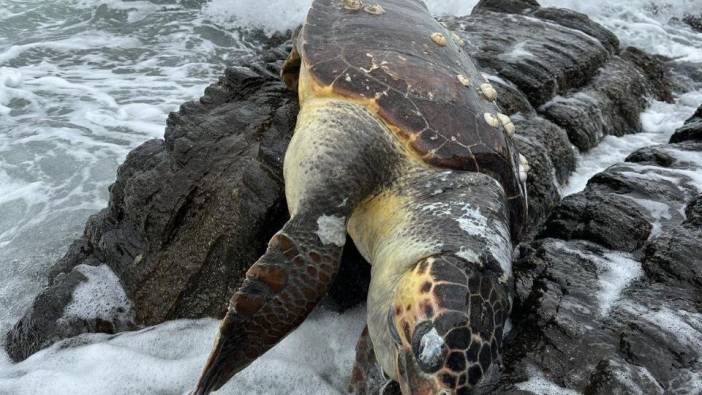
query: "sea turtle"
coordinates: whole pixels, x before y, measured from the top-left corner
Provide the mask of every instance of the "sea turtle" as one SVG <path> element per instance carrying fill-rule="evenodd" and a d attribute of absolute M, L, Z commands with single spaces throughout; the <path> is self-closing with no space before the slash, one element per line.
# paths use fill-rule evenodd
<path fill-rule="evenodd" d="M 373 265 L 367 303 L 367 329 L 360 340 L 350 390 L 364 393 L 363 380 L 376 358 L 386 376 L 397 381 L 403 394 L 467 394 L 498 361 L 505 321 L 511 306 L 508 290 L 513 242 L 518 240 L 526 221 L 526 160 L 518 153 L 513 140 L 514 124 L 497 109 L 495 89 L 486 81 L 462 47 L 463 41 L 436 21 L 421 0 L 376 0 L 366 4 L 360 0 L 314 0 L 281 75 L 288 86 L 298 90 L 301 107 L 294 134 L 284 159 L 285 192 L 291 218 L 269 243 L 266 253 L 248 270 L 245 281 L 232 298 L 206 366 L 194 392 L 202 395 L 214 391 L 303 322 L 320 300 L 336 274 L 348 231 L 362 255 Z"/>

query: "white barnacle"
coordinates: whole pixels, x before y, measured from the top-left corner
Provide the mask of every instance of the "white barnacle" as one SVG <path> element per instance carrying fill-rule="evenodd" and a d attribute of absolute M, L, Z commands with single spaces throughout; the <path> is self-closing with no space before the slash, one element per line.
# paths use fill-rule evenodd
<path fill-rule="evenodd" d="M 528 175 L 528 168 L 520 164 L 519 167 L 519 174 L 520 180 L 523 184 L 524 183 L 527 181 Z"/>
<path fill-rule="evenodd" d="M 460 83 L 465 86 L 468 87 L 471 85 L 471 81 L 469 77 L 463 74 L 459 74 L 457 77 Z"/>
<path fill-rule="evenodd" d="M 333 244 L 339 247 L 343 247 L 346 240 L 346 226 L 344 218 L 335 216 L 329 216 L 323 215 L 318 218 L 317 221 L 318 228 L 316 233 L 323 245 Z"/>
<path fill-rule="evenodd" d="M 480 93 L 489 101 L 494 101 L 497 97 L 497 93 L 493 86 L 488 83 L 484 83 L 479 86 Z"/>
<path fill-rule="evenodd" d="M 357 11 L 361 9 L 363 6 L 363 4 L 361 0 L 343 0 L 343 5 L 345 9 L 353 11 Z"/>
<path fill-rule="evenodd" d="M 528 160 L 524 155 L 520 154 L 519 153 L 519 158 L 520 164 L 527 172 L 530 171 L 530 166 L 528 162 Z"/>
<path fill-rule="evenodd" d="M 510 137 L 514 135 L 516 129 L 514 125 L 509 116 L 506 115 L 498 112 L 497 116 L 505 130 Z"/>
<path fill-rule="evenodd" d="M 484 113 L 484 118 L 487 124 L 492 127 L 496 128 L 499 127 L 500 123 L 499 119 L 495 114 L 491 113 Z"/>
<path fill-rule="evenodd" d="M 431 35 L 432 42 L 433 41 L 438 45 L 442 47 L 446 46 L 448 42 L 446 38 L 443 33 L 438 32 L 436 32 Z"/>
<path fill-rule="evenodd" d="M 442 348 L 445 343 L 435 328 L 433 328 L 423 336 L 420 341 L 420 352 L 419 357 L 420 361 L 426 365 L 434 365 L 442 355 Z"/>
<path fill-rule="evenodd" d="M 384 9 L 381 5 L 377 4 L 372 4 L 374 5 L 369 5 L 365 7 L 364 6 L 364 11 L 372 15 L 381 15 L 385 13 Z"/>

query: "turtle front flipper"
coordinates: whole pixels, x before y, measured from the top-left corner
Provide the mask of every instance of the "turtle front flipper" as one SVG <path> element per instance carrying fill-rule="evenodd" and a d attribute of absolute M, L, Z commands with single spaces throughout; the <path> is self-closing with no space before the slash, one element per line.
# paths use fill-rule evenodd
<path fill-rule="evenodd" d="M 231 299 L 228 312 L 222 321 L 217 338 L 194 394 L 206 394 L 221 387 L 234 375 L 272 347 L 302 322 L 326 293 L 331 282 L 338 271 L 340 258 L 346 239 L 346 223 L 354 208 L 364 199 L 389 182 L 400 156 L 388 130 L 363 107 L 350 103 L 328 99 L 305 102 L 299 115 L 295 133 L 286 154 L 284 168 L 287 200 L 291 218 L 271 240 L 266 252 L 248 271 L 241 287 Z"/>
<path fill-rule="evenodd" d="M 462 395 L 471 393 L 488 378 L 492 379 L 499 368 L 503 328 L 510 309 L 509 285 L 511 274 L 512 243 L 510 237 L 507 200 L 504 190 L 496 180 L 484 174 L 419 167 L 408 171 L 392 186 L 356 208 L 349 222 L 349 232 L 361 252 L 373 262 L 368 299 L 368 327 L 377 358 L 386 373 L 399 382 L 403 395 Z"/>

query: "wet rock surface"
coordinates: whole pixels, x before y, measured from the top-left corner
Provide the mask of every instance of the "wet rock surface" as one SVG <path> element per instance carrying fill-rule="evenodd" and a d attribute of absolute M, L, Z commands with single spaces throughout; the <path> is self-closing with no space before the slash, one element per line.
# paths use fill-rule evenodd
<path fill-rule="evenodd" d="M 702 141 L 702 106 L 700 106 L 696 112 L 691 118 L 686 121 L 684 126 L 677 130 L 670 139 L 670 143 L 676 143 L 693 140 L 696 141 Z"/>
<path fill-rule="evenodd" d="M 631 252 L 641 248 L 649 236 L 652 228 L 642 210 L 636 205 L 632 205 L 630 200 L 615 194 L 583 193 L 566 197 L 551 214 L 539 236 L 540 238 L 555 237 L 565 240 L 588 240 L 602 245 L 608 248 Z"/>
<path fill-rule="evenodd" d="M 583 192 L 565 198 L 553 211 L 535 240 L 521 245 L 515 264 L 515 303 L 512 315 L 513 328 L 505 340 L 504 348 L 503 375 L 488 391 L 510 394 L 537 388 L 534 376 L 558 393 L 573 390 L 586 394 L 631 394 L 698 393 L 702 366 L 702 268 L 702 231 L 700 217 L 702 206 L 702 144 L 695 141 L 644 148 L 634 153 L 624 163 L 620 163 L 593 177 Z"/>
<path fill-rule="evenodd" d="M 499 93 L 498 102 L 517 127 L 517 144 L 532 166 L 529 176 L 530 234 L 538 237 L 522 245 L 515 266 L 515 304 L 512 329 L 505 343 L 502 377 L 485 389 L 516 394 L 536 374 L 560 386 L 588 393 L 629 393 L 635 387 L 647 394 L 685 388 L 701 371 L 698 352 L 690 344 L 700 339 L 700 295 L 699 230 L 702 221 L 699 185 L 700 145 L 687 136 L 682 143 L 644 149 L 592 179 L 586 190 L 561 202 L 560 187 L 575 169 L 576 148 L 590 149 L 604 136 L 638 132 L 646 97 L 670 100 L 669 86 L 660 61 L 633 49 L 620 50 L 616 37 L 580 13 L 539 7 L 533 0 L 485 0 L 467 17 L 443 19 L 446 24 L 467 40 L 467 48 Z M 169 118 L 164 140 L 151 140 L 130 153 L 111 188 L 109 207 L 89 219 L 84 235 L 51 270 L 49 285 L 7 336 L 6 348 L 17 361 L 57 340 L 87 332 L 111 332 L 150 325 L 175 318 L 220 317 L 248 266 L 264 251 L 267 240 L 288 217 L 283 193 L 282 161 L 298 112 L 296 95 L 286 90 L 276 75 L 288 48 L 276 41 L 276 47 L 243 67 L 232 68 L 196 102 L 186 104 Z M 110 267 L 131 303 L 129 313 L 100 319 L 74 317 L 66 321 L 66 311 L 80 286 L 91 281 L 79 271 L 83 266 Z M 369 277 L 368 265 L 351 245 L 345 252 L 342 268 L 325 305 L 338 311 L 364 301 Z"/>

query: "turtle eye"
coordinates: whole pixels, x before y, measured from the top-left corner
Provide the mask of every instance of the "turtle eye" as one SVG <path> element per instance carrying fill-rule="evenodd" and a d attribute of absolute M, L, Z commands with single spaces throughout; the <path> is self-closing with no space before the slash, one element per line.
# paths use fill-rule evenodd
<path fill-rule="evenodd" d="M 447 347 L 443 338 L 438 333 L 430 321 L 425 321 L 420 323 L 416 327 L 412 342 L 412 347 L 417 363 L 422 370 L 427 373 L 433 373 L 439 370 L 441 367 L 447 351 Z"/>
<path fill-rule="evenodd" d="M 397 345 L 401 345 L 402 343 L 401 339 L 397 330 L 396 326 L 394 322 L 394 309 L 390 308 L 388 312 L 387 319 L 387 324 L 389 328 L 390 335 L 392 339 L 396 344 Z"/>

